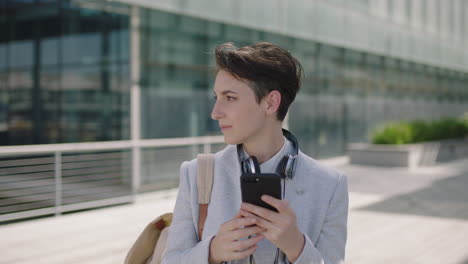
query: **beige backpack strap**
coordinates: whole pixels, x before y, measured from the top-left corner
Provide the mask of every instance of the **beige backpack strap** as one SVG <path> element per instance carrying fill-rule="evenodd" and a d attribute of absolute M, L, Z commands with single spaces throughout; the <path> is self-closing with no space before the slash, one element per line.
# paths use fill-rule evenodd
<path fill-rule="evenodd" d="M 210 200 L 213 182 L 214 168 L 214 154 L 198 154 L 197 160 L 198 160 L 197 186 L 198 190 L 199 217 L 198 222 L 198 228 L 199 240 L 202 241 L 202 235 L 205 222 L 207 217 L 208 207 Z"/>

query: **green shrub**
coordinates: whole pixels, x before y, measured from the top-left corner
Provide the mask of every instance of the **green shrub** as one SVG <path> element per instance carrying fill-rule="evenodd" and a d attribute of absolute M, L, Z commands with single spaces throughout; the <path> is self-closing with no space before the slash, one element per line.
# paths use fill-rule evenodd
<path fill-rule="evenodd" d="M 432 131 L 430 128 L 430 124 L 427 122 L 419 120 L 417 120 L 407 124 L 410 128 L 411 132 L 411 138 L 408 142 L 419 142 L 430 141 L 434 136 Z"/>
<path fill-rule="evenodd" d="M 468 112 L 467 112 L 463 115 L 462 115 L 461 119 L 463 124 L 465 128 L 465 130 L 468 130 Z"/>
<path fill-rule="evenodd" d="M 464 117 L 458 119 L 454 118 L 447 118 L 435 121 L 426 121 L 418 120 L 407 122 L 390 123 L 372 132 L 372 142 L 375 144 L 405 144 L 456 138 L 461 138 L 468 135 L 468 113 L 463 116 Z"/>
<path fill-rule="evenodd" d="M 409 124 L 401 122 L 403 123 L 397 123 L 389 124 L 380 130 L 376 132 L 373 136 L 373 144 L 406 144 L 410 142 L 412 137 L 411 130 Z"/>

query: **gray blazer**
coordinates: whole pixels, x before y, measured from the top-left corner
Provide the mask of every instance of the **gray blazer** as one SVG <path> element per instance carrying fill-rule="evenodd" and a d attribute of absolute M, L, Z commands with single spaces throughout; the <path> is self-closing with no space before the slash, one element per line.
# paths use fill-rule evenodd
<path fill-rule="evenodd" d="M 348 197 L 347 179 L 343 174 L 333 169 L 326 167 L 299 151 L 294 179 L 286 179 L 285 198 L 296 213 L 298 229 L 305 235 L 305 245 L 301 254 L 295 263 L 301 264 L 320 263 L 344 263 L 345 247 L 347 235 Z M 238 162 L 236 145 L 228 145 L 225 149 L 215 154 L 215 167 L 213 187 L 202 241 L 198 241 L 197 237 L 198 215 L 197 190 L 197 164 L 196 159 L 182 164 L 180 170 L 180 180 L 179 191 L 175 206 L 173 222 L 170 228 L 166 251 L 163 254 L 163 264 L 185 263 L 208 264 L 208 258 L 210 241 L 218 231 L 221 224 L 233 218 L 239 210 L 241 202 L 240 179 L 240 166 Z M 265 238 L 260 244 L 254 255 L 256 264 L 267 263 L 273 263 L 277 248 Z M 231 263 L 249 263 L 248 258 Z"/>

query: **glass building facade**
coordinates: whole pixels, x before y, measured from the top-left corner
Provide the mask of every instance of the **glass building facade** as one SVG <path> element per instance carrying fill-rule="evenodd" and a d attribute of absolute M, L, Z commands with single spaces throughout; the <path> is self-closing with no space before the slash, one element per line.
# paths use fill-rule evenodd
<path fill-rule="evenodd" d="M 366 141 L 370 130 L 382 122 L 398 119 L 432 118 L 457 115 L 465 111 L 468 102 L 467 71 L 417 62 L 408 59 L 291 36 L 287 34 L 216 21 L 150 8 L 140 8 L 138 31 L 140 42 L 140 75 L 138 81 L 141 87 L 140 128 L 142 139 L 193 137 L 219 134 L 217 124 L 210 119 L 214 64 L 213 51 L 216 45 L 230 41 L 240 46 L 260 41 L 270 41 L 288 49 L 303 63 L 305 75 L 301 91 L 290 111 L 288 127 L 302 139 L 304 152 L 319 157 L 325 157 L 343 154 L 347 142 Z M 104 1 L 40 0 L 33 1 L 5 0 L 0 3 L 0 126 L 0 145 L 19 145 L 101 141 L 130 139 L 130 46 L 131 32 L 129 3 L 109 4 Z M 411 11 L 411 5 L 399 7 L 391 5 L 385 6 L 396 20 L 406 18 L 396 11 L 406 7 Z M 369 12 L 370 2 L 357 0 L 352 7 L 363 12 Z"/>
<path fill-rule="evenodd" d="M 129 139 L 129 16 L 79 7 L 71 1 L 0 1 L 0 73 L 0 145 L 19 145 L 118 140 Z"/>
<path fill-rule="evenodd" d="M 141 138 L 146 139 L 177 137 L 192 137 L 219 134 L 217 124 L 210 119 L 214 64 L 213 51 L 216 45 L 229 41 L 241 46 L 260 41 L 270 41 L 288 49 L 302 62 L 305 72 L 302 90 L 290 112 L 289 127 L 302 139 L 304 151 L 314 156 L 323 157 L 343 154 L 347 141 L 366 141 L 369 132 L 377 123 L 398 118 L 434 118 L 440 116 L 458 114 L 468 102 L 467 72 L 418 63 L 403 59 L 366 52 L 266 31 L 143 7 L 139 13 L 139 26 L 141 61 Z M 0 70 L 0 145 L 18 145 L 120 140 L 128 140 L 130 136 L 130 43 L 130 6 L 115 5 L 110 8 L 93 8 L 83 2 L 66 0 L 24 1 L 1 1 Z"/>
<path fill-rule="evenodd" d="M 288 127 L 297 134 L 304 152 L 317 157 L 328 157 L 344 154 L 347 142 L 368 141 L 369 132 L 376 126 L 387 121 L 406 119 L 429 119 L 460 114 L 467 110 L 468 94 L 466 87 L 468 73 L 426 65 L 405 60 L 292 37 L 282 34 L 258 30 L 155 10 L 145 9 L 140 14 L 141 23 L 139 28 L 142 40 L 141 82 L 142 92 L 142 138 L 189 137 L 219 134 L 218 124 L 210 119 L 214 64 L 213 51 L 218 44 L 230 41 L 239 46 L 247 45 L 259 41 L 270 41 L 290 50 L 304 65 L 305 76 L 300 93 L 291 108 Z"/>

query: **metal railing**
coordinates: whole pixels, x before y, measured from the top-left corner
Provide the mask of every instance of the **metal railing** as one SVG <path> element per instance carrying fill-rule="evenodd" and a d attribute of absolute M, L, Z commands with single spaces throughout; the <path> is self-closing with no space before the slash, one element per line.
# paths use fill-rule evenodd
<path fill-rule="evenodd" d="M 83 143 L 75 143 L 0 147 L 0 223 L 46 215 L 59 215 L 68 212 L 106 206 L 133 202 L 138 192 L 164 188 L 169 185 L 173 186 L 177 184 L 180 162 L 194 158 L 200 152 L 212 152 L 225 144 L 222 136 L 118 141 Z M 133 155 L 135 150 L 139 155 Z"/>

